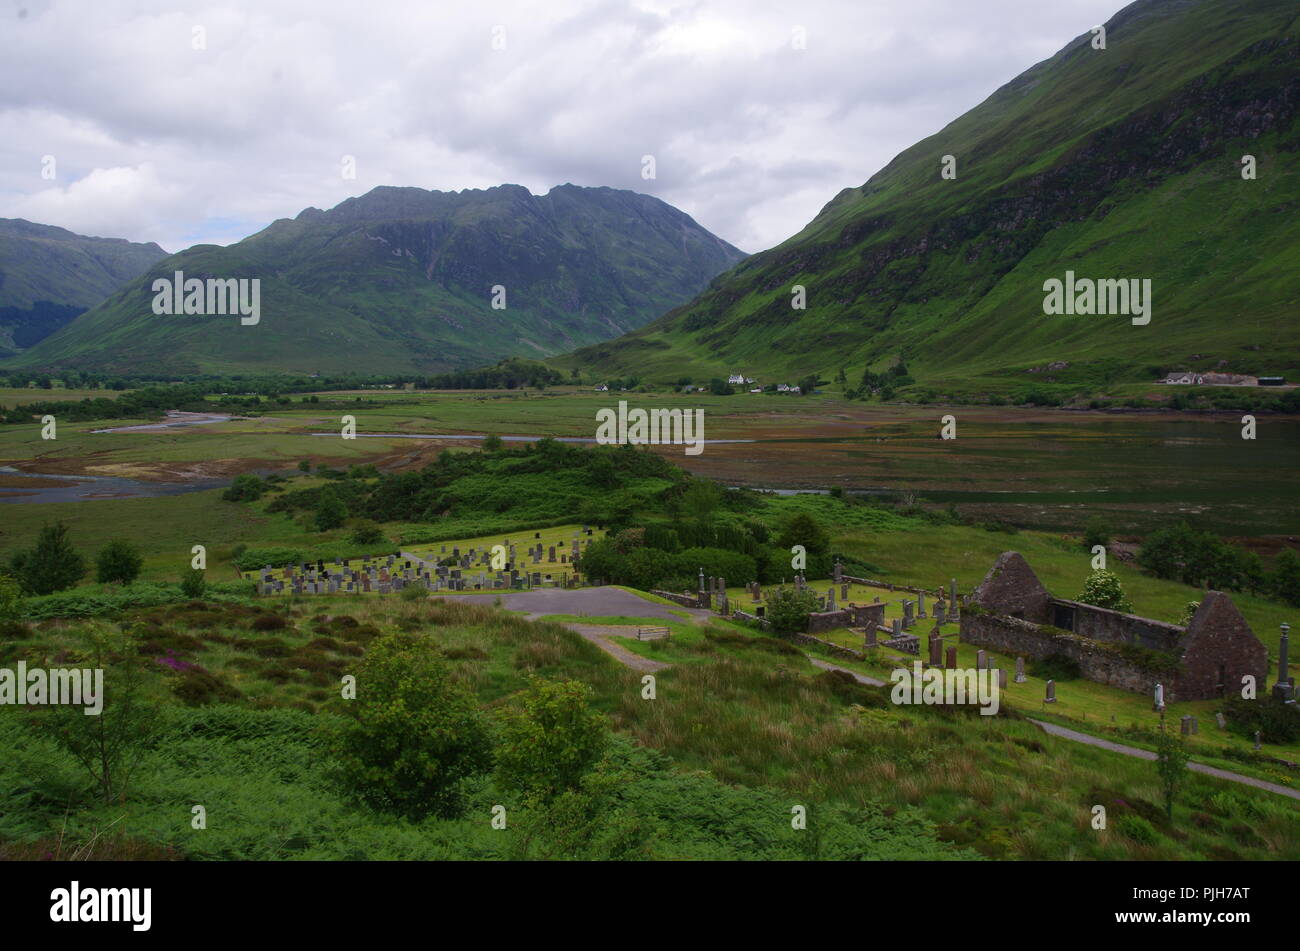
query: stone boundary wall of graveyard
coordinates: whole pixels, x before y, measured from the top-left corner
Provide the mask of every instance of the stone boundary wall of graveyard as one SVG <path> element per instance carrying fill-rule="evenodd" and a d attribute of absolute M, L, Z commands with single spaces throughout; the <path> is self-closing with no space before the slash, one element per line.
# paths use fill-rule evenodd
<path fill-rule="evenodd" d="M 660 589 L 652 589 L 649 593 L 663 598 L 683 607 L 696 609 L 708 607 L 707 599 L 702 592 L 700 595 L 692 595 L 681 593 L 676 593 Z"/>
<path fill-rule="evenodd" d="M 1077 663 L 1082 676 L 1088 680 L 1138 693 L 1150 693 L 1157 682 L 1163 682 L 1172 694 L 1170 682 L 1176 675 L 1180 663 L 1175 655 L 1142 650 L 1142 655 L 1125 656 L 1130 645 L 1107 642 L 1018 618 L 989 613 L 969 603 L 963 611 L 959 622 L 961 642 L 1040 660 L 1055 655 L 1063 656 Z"/>

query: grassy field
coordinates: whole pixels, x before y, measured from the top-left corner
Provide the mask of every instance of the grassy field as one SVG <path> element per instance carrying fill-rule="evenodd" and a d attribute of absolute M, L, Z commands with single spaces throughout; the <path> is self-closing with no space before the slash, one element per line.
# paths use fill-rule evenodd
<path fill-rule="evenodd" d="M 391 630 L 418 631 L 435 641 L 487 709 L 506 701 L 531 673 L 580 678 L 621 738 L 672 757 L 673 770 L 704 770 L 722 788 L 768 790 L 778 808 L 768 818 L 753 804 L 726 813 L 713 834 L 734 844 L 757 828 L 788 826 L 789 802 L 867 810 L 866 829 L 884 841 L 909 815 L 930 833 L 891 857 L 978 855 L 1037 859 L 1296 858 L 1300 850 L 1295 808 L 1275 795 L 1190 775 L 1170 822 L 1164 818 L 1152 765 L 1055 739 L 1013 715 L 984 717 L 931 708 L 895 709 L 884 694 L 815 670 L 796 649 L 728 623 L 700 627 L 672 622 L 673 641 L 641 646 L 674 665 L 658 674 L 657 700 L 642 700 L 640 678 L 558 624 L 526 622 L 487 607 L 382 599 L 314 598 L 266 609 L 178 604 L 142 615 L 151 652 L 200 664 L 211 678 L 160 671 L 161 684 L 175 695 L 219 705 L 174 709 L 188 732 L 169 732 L 140 770 L 127 803 L 111 809 L 78 799 L 74 767 L 22 732 L 12 716 L 0 717 L 11 755 L 0 768 L 7 804 L 0 814 L 0 853 L 17 858 L 62 836 L 74 842 L 116 820 L 114 846 L 201 858 L 424 857 L 453 854 L 483 840 L 472 819 L 407 823 L 385 820 L 341 802 L 320 773 L 319 754 L 302 745 L 315 726 L 329 724 L 331 687 L 373 638 Z M 42 622 L 29 635 L 3 644 L 4 657 L 57 651 L 76 644 L 77 628 L 102 622 Z M 724 857 L 701 841 L 665 830 L 653 852 L 660 857 Z M 239 822 L 212 823 L 217 834 L 196 837 L 179 819 L 192 801 L 206 802 L 210 815 L 239 816 Z M 227 740 L 196 746 L 220 722 L 245 724 Z M 1111 812 L 1107 830 L 1091 829 L 1091 807 L 1100 802 Z M 281 752 L 252 743 L 256 719 Z M 699 832 L 689 811 L 665 819 Z M 477 853 L 478 858 L 505 857 L 500 842 Z M 45 768 L 17 779 L 41 755 Z M 486 812 L 486 790 L 470 804 Z M 276 775 L 281 791 L 267 796 Z"/>

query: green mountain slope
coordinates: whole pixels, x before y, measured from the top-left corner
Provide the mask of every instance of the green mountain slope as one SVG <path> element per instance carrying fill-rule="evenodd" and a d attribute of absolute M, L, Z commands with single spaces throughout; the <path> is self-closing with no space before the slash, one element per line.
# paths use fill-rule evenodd
<path fill-rule="evenodd" d="M 1081 36 L 936 134 L 903 152 L 863 186 L 844 190 L 798 235 L 737 265 L 694 300 L 636 332 L 556 360 L 614 376 L 632 373 L 654 380 L 742 371 L 765 383 L 847 367 L 850 385 L 868 368 L 879 373 L 902 356 L 919 387 L 940 395 L 992 391 L 1047 378 L 1088 389 L 1116 381 L 1153 379 L 1158 370 L 1187 368 L 1295 375 L 1300 366 L 1300 165 L 1300 40 L 1296 0 L 1139 0 L 1107 22 L 1107 49 L 1093 49 L 1091 33 Z M 1046 316 L 1044 282 L 1069 270 L 1081 278 L 1152 280 L 1152 320 L 1142 327 L 1123 316 Z M 1258 159 L 1258 178 L 1244 181 L 1240 161 L 1246 153 Z M 791 309 L 791 288 L 807 287 L 807 310 Z M 956 179 L 940 178 L 944 155 L 956 157 Z"/>
<path fill-rule="evenodd" d="M 62 228 L 29 222 L 23 219 L 0 219 L 0 355 L 10 354 L 33 345 L 76 317 L 80 312 L 100 302 L 166 255 L 159 245 L 134 243 L 123 239 L 82 236 Z"/>
<path fill-rule="evenodd" d="M 538 197 L 519 185 L 452 193 L 382 186 L 327 211 L 309 209 L 229 247 L 197 246 L 163 260 L 140 279 L 19 358 L 21 365 L 118 371 L 223 372 L 241 371 L 430 372 L 481 365 L 505 356 L 547 356 L 632 330 L 693 295 L 744 255 L 661 200 L 627 191 L 562 185 Z M 230 316 L 157 316 L 152 311 L 152 281 L 179 271 L 189 278 L 260 278 L 261 319 L 251 327 Z M 491 307 L 494 285 L 505 287 L 505 309 Z"/>

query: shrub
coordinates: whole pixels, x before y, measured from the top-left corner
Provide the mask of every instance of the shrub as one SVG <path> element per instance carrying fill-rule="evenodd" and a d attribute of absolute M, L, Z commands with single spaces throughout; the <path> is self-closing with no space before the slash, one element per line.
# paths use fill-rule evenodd
<path fill-rule="evenodd" d="M 1110 529 L 1106 522 L 1099 517 L 1092 517 L 1088 522 L 1083 533 L 1083 544 L 1086 550 L 1090 550 L 1095 546 L 1107 547 L 1111 540 Z"/>
<path fill-rule="evenodd" d="M 1288 744 L 1300 739 L 1300 713 L 1295 704 L 1287 704 L 1277 701 L 1270 694 L 1258 699 L 1247 700 L 1237 696 L 1230 697 L 1223 703 L 1229 731 L 1252 738 L 1256 732 L 1260 733 L 1261 741 L 1273 744 Z"/>
<path fill-rule="evenodd" d="M 336 779 L 347 794 L 371 807 L 418 819 L 430 814 L 454 817 L 461 809 L 463 783 L 468 777 L 486 770 L 492 761 L 488 731 L 471 692 L 452 677 L 448 667 L 430 640 L 396 633 L 373 641 L 356 673 L 361 688 L 356 699 L 346 703 L 347 723 L 334 733 L 331 743 Z"/>
<path fill-rule="evenodd" d="M 1077 600 L 1083 603 L 1126 613 L 1132 612 L 1133 608 L 1123 589 L 1120 579 L 1112 572 L 1102 569 L 1092 572 L 1085 581 L 1084 588 Z"/>
<path fill-rule="evenodd" d="M 572 680 L 549 682 L 534 676 L 518 702 L 503 709 L 499 716 L 499 742 L 496 755 L 497 772 L 503 783 L 530 798 L 547 801 L 566 791 L 576 789 L 584 776 L 599 760 L 609 738 L 604 716 L 590 707 L 588 686 Z"/>
<path fill-rule="evenodd" d="M 205 573 L 203 569 L 190 568 L 185 572 L 180 583 L 181 590 L 185 597 L 194 600 L 200 600 L 204 597 L 207 587 Z"/>
<path fill-rule="evenodd" d="M 37 595 L 46 595 L 75 586 L 86 571 L 85 561 L 69 541 L 67 526 L 61 523 L 43 525 L 33 549 L 17 552 L 11 560 L 10 567 L 11 573 L 18 581 L 26 593 Z"/>
<path fill-rule="evenodd" d="M 124 540 L 116 539 L 111 541 L 99 552 L 96 562 L 96 578 L 99 583 L 119 583 L 124 585 L 131 584 L 139 575 L 143 562 L 143 557 L 135 546 Z"/>
<path fill-rule="evenodd" d="M 377 523 L 369 519 L 362 519 L 357 522 L 350 536 L 350 542 L 359 545 L 368 545 L 377 544 L 385 540 L 384 533 Z"/>
<path fill-rule="evenodd" d="M 23 594 L 21 585 L 16 579 L 4 574 L 0 574 L 0 621 L 11 621 L 16 620 L 22 615 L 23 601 Z"/>
<path fill-rule="evenodd" d="M 810 590 L 797 591 L 791 588 L 779 588 L 768 600 L 765 617 L 771 622 L 773 632 L 780 634 L 802 633 L 807 630 L 809 614 L 817 607 L 817 599 Z"/>
<path fill-rule="evenodd" d="M 229 488 L 222 494 L 222 498 L 227 501 L 238 502 L 248 502 L 255 501 L 261 497 L 265 490 L 265 484 L 255 475 L 247 473 L 236 477 Z"/>
<path fill-rule="evenodd" d="M 778 543 L 782 547 L 787 550 L 796 545 L 802 545 L 809 554 L 823 553 L 829 549 L 829 537 L 819 523 L 809 514 L 800 512 L 791 517 L 784 525 Z"/>

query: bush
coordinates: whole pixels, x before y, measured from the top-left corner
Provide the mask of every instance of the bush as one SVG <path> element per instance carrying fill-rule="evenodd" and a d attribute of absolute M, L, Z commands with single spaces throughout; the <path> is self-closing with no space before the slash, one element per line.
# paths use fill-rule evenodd
<path fill-rule="evenodd" d="M 1101 517 L 1092 517 L 1087 523 L 1083 537 L 1083 546 L 1090 551 L 1095 546 L 1099 545 L 1104 548 L 1109 545 L 1111 538 L 1109 526 Z"/>
<path fill-rule="evenodd" d="M 1133 608 L 1123 589 L 1120 579 L 1112 572 L 1103 569 L 1094 571 L 1086 579 L 1082 593 L 1076 599 L 1083 603 L 1120 612 L 1131 613 Z"/>
<path fill-rule="evenodd" d="M 96 575 L 98 583 L 119 583 L 124 585 L 131 584 L 139 575 L 143 561 L 142 556 L 137 548 L 126 540 L 116 539 L 109 542 L 98 554 L 96 564 Z"/>
<path fill-rule="evenodd" d="M 203 569 L 190 568 L 182 577 L 180 588 L 185 597 L 192 600 L 202 600 L 207 589 L 205 573 Z"/>
<path fill-rule="evenodd" d="M 1256 732 L 1260 733 L 1262 742 L 1274 744 L 1288 744 L 1300 739 L 1300 710 L 1296 709 L 1297 704 L 1287 704 L 1277 701 L 1270 694 L 1258 699 L 1247 700 L 1237 696 L 1229 697 L 1224 704 L 1224 711 L 1229 730 L 1236 734 L 1252 738 Z"/>
<path fill-rule="evenodd" d="M 350 536 L 350 542 L 359 545 L 368 545 L 377 544 L 385 540 L 384 533 L 377 523 L 369 519 L 362 519 L 357 522 Z"/>
<path fill-rule="evenodd" d="M 85 561 L 69 541 L 67 526 L 61 523 L 43 525 L 33 549 L 18 552 L 11 558 L 10 571 L 27 594 L 45 595 L 73 587 L 86 572 Z"/>
<path fill-rule="evenodd" d="M 7 575 L 0 574 L 0 621 L 14 621 L 23 615 L 23 597 L 22 588 L 17 580 Z"/>
<path fill-rule="evenodd" d="M 795 545 L 802 545 L 809 554 L 823 553 L 829 549 L 829 537 L 821 526 L 810 514 L 800 512 L 796 514 L 785 523 L 777 543 L 787 551 Z"/>
<path fill-rule="evenodd" d="M 243 474 L 236 477 L 229 488 L 222 494 L 222 498 L 227 501 L 238 502 L 248 502 L 255 501 L 261 497 L 265 490 L 265 484 L 254 474 Z"/>
<path fill-rule="evenodd" d="M 503 709 L 499 716 L 499 741 L 496 753 L 497 772 L 504 785 L 534 799 L 546 801 L 578 787 L 582 779 L 597 763 L 609 739 L 604 716 L 589 705 L 590 690 L 584 683 L 571 680 L 551 682 L 533 676 L 519 702 Z"/>
<path fill-rule="evenodd" d="M 447 665 L 429 639 L 395 633 L 372 641 L 357 672 L 358 696 L 346 704 L 347 723 L 333 735 L 331 745 L 337 780 L 346 793 L 374 808 L 398 813 L 414 820 L 432 814 L 445 817 L 457 816 L 462 807 L 462 786 L 468 777 L 487 770 L 491 762 L 491 746 L 486 725 L 470 690 L 452 677 Z"/>
<path fill-rule="evenodd" d="M 348 509 L 346 504 L 332 487 L 328 487 L 320 493 L 318 503 L 314 515 L 314 525 L 317 531 L 328 531 L 342 526 L 348 516 Z"/>
<path fill-rule="evenodd" d="M 811 590 L 797 591 L 791 588 L 782 587 L 768 599 L 765 617 L 770 622 L 775 633 L 784 635 L 803 632 L 807 630 L 809 614 L 813 612 L 819 604 Z"/>

